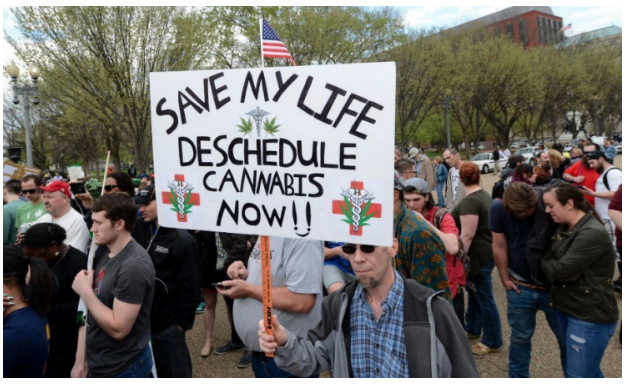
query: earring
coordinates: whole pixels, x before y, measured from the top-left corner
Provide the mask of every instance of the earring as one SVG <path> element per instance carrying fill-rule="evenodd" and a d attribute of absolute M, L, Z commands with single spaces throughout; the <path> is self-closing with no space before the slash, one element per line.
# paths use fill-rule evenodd
<path fill-rule="evenodd" d="M 58 257 L 59 256 L 59 252 L 57 250 L 55 253 L 55 257 Z"/>

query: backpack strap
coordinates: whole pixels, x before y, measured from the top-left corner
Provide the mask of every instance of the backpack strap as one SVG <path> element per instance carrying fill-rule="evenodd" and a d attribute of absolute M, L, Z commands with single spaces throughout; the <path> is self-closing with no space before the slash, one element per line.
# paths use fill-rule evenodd
<path fill-rule="evenodd" d="M 612 170 L 616 169 L 621 171 L 621 169 L 617 167 L 610 167 L 604 174 L 603 179 L 603 183 L 607 190 L 610 191 L 610 187 L 608 183 L 608 173 Z"/>

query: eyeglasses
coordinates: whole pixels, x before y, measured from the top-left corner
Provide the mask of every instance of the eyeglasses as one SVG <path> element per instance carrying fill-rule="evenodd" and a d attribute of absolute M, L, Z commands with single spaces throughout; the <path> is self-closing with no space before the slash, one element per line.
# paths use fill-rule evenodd
<path fill-rule="evenodd" d="M 31 189 L 27 190 L 22 190 L 21 193 L 22 195 L 33 194 L 37 193 L 38 191 L 38 189 Z"/>
<path fill-rule="evenodd" d="M 105 185 L 104 187 L 105 191 L 109 192 L 113 189 L 118 187 L 118 185 Z"/>
<path fill-rule="evenodd" d="M 342 248 L 343 252 L 346 254 L 350 255 L 355 253 L 357 249 L 357 245 L 353 244 L 345 244 Z M 363 253 L 368 254 L 373 253 L 376 247 L 377 246 L 371 245 L 359 245 L 360 249 Z"/>

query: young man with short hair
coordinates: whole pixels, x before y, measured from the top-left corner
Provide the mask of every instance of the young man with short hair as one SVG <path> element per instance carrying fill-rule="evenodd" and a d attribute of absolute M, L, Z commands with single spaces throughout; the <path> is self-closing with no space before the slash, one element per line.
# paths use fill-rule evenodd
<path fill-rule="evenodd" d="M 314 329 L 305 336 L 295 335 L 273 315 L 273 336 L 268 336 L 262 319 L 258 323 L 258 339 L 261 351 L 275 353 L 275 361 L 278 367 L 292 374 L 310 376 L 330 369 L 334 378 L 397 378 L 420 377 L 479 377 L 467 338 L 448 302 L 437 296 L 434 291 L 403 277 L 391 267 L 391 262 L 398 252 L 398 241 L 394 238 L 391 247 L 345 244 L 342 249 L 348 257 L 357 278 L 323 301 L 321 320 Z"/>
<path fill-rule="evenodd" d="M 89 311 L 86 359 L 90 377 L 111 377 L 144 378 L 150 377 L 153 361 L 149 343 L 151 335 L 150 316 L 155 287 L 155 273 L 153 263 L 145 249 L 132 238 L 131 232 L 136 221 L 137 207 L 131 197 L 124 193 L 117 192 L 100 197 L 94 204 L 92 231 L 94 235 L 95 243 L 99 246 L 94 259 L 92 271 L 83 270 L 76 276 L 72 287 L 80 296 Z M 82 363 L 84 356 L 84 336 L 80 336 L 73 377 L 81 377 L 85 373 Z"/>
<path fill-rule="evenodd" d="M 463 162 L 460 158 L 460 155 L 456 149 L 452 148 L 450 149 L 446 149 L 443 153 L 444 160 L 450 167 L 446 184 L 446 195 L 445 193 L 446 208 L 450 210 L 455 206 L 465 197 L 466 193 L 462 184 L 460 183 L 459 172 Z"/>
<path fill-rule="evenodd" d="M 3 189 L 3 245 L 9 245 L 15 243 L 17 235 L 16 221 L 17 211 L 22 204 L 26 203 L 20 199 L 21 185 L 20 180 L 10 179 L 4 184 Z"/>
<path fill-rule="evenodd" d="M 36 175 L 31 174 L 25 176 L 21 181 L 21 194 L 27 198 L 28 202 L 19 207 L 16 213 L 16 220 L 15 225 L 18 230 L 18 235 L 25 233 L 28 228 L 38 219 L 46 213 L 41 187 L 42 187 L 42 178 Z"/>
<path fill-rule="evenodd" d="M 66 230 L 67 237 L 64 243 L 77 249 L 82 252 L 87 252 L 89 240 L 89 231 L 84 221 L 83 216 L 71 207 L 71 194 L 69 185 L 62 181 L 54 181 L 45 187 L 42 187 L 44 200 L 44 205 L 47 213 L 38 219 L 35 223 L 56 223 Z"/>
<path fill-rule="evenodd" d="M 565 345 L 559 331 L 556 309 L 548 305 L 551 285 L 541 269 L 540 263 L 541 249 L 531 249 L 541 234 L 545 240 L 543 247 L 551 245 L 550 238 L 556 226 L 545 211 L 545 205 L 533 187 L 525 183 L 515 181 L 504 193 L 503 200 L 495 200 L 489 211 L 489 224 L 493 239 L 492 247 L 494 258 L 502 284 L 506 290 L 508 321 L 511 328 L 511 341 L 509 351 L 509 378 L 530 377 L 531 343 L 535 329 L 537 312 L 542 310 L 550 327 L 555 336 L 560 349 L 562 368 L 565 369 Z M 546 232 L 536 231 L 535 222 L 545 226 Z"/>
<path fill-rule="evenodd" d="M 410 159 L 400 159 L 395 163 L 394 168 L 399 174 L 401 179 L 405 180 L 416 177 L 415 165 L 413 163 Z"/>

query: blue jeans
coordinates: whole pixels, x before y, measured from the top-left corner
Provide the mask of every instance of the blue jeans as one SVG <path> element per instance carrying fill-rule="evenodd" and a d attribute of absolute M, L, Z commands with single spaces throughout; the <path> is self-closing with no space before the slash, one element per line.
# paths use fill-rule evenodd
<path fill-rule="evenodd" d="M 492 287 L 492 274 L 495 264 L 492 259 L 488 264 L 481 268 L 478 274 L 474 276 L 468 276 L 467 288 L 468 294 L 468 308 L 466 314 L 466 323 L 465 330 L 472 334 L 479 335 L 483 334 L 482 343 L 488 347 L 493 348 L 500 348 L 503 344 L 501 322 Z"/>
<path fill-rule="evenodd" d="M 445 185 L 445 181 L 441 182 L 437 182 L 436 188 L 437 194 L 437 206 L 441 207 L 445 207 L 446 206 L 444 193 L 443 192 Z"/>
<path fill-rule="evenodd" d="M 274 359 L 265 357 L 264 354 L 257 352 L 252 352 L 252 368 L 255 378 L 296 378 L 299 376 L 294 376 L 289 373 L 284 371 L 277 367 Z M 314 375 L 310 378 L 315 378 L 319 377 L 319 375 Z"/>
<path fill-rule="evenodd" d="M 566 345 L 566 357 L 565 378 L 604 378 L 600 365 L 603 356 L 609 342 L 616 329 L 617 323 L 606 324 L 585 322 L 577 319 L 557 310 L 557 317 L 562 337 Z"/>
<path fill-rule="evenodd" d="M 536 316 L 538 311 L 543 311 L 547 321 L 552 331 L 556 336 L 560 351 L 561 362 L 564 373 L 565 371 L 565 346 L 558 326 L 557 311 L 548 306 L 549 298 L 549 290 L 534 289 L 519 285 L 520 294 L 512 290 L 506 291 L 508 305 L 507 310 L 508 321 L 511 329 L 511 337 L 509 353 L 509 378 L 526 378 L 530 377 L 529 368 L 531 356 L 531 340 L 535 331 L 536 321 Z"/>
<path fill-rule="evenodd" d="M 153 366 L 153 359 L 149 344 L 144 349 L 137 357 L 133 363 L 129 364 L 126 370 L 121 372 L 114 376 L 114 378 L 151 378 L 151 370 Z M 89 373 L 88 375 L 91 379 L 93 376 Z"/>

